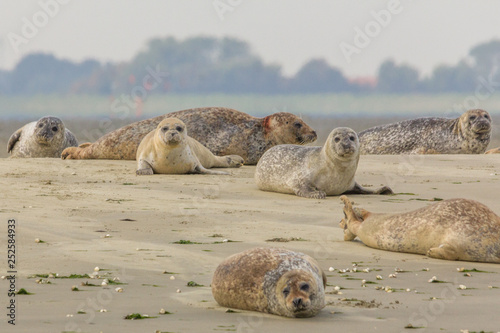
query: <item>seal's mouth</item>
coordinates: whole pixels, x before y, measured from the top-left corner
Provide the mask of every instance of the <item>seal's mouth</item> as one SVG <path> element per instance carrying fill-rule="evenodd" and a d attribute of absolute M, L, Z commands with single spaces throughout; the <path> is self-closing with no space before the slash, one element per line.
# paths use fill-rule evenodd
<path fill-rule="evenodd" d="M 488 124 L 484 124 L 486 125 L 478 126 L 474 126 L 472 129 L 474 133 L 481 134 L 486 133 L 491 131 L 491 126 Z"/>
<path fill-rule="evenodd" d="M 302 145 L 316 141 L 317 137 L 317 135 L 315 131 L 314 131 L 310 134 L 308 134 L 304 136 L 300 134 L 297 134 L 296 138 L 296 142 L 301 145 Z"/>

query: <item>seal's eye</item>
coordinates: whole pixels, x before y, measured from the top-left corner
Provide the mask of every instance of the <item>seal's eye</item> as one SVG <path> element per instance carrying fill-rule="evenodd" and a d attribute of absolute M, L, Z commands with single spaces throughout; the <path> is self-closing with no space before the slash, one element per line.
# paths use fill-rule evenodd
<path fill-rule="evenodd" d="M 470 116 L 469 119 L 471 121 L 473 121 L 478 117 L 474 116 Z"/>
<path fill-rule="evenodd" d="M 178 132 L 182 132 L 183 130 L 184 129 L 180 126 L 177 126 L 176 129 Z"/>
<path fill-rule="evenodd" d="M 340 138 L 337 137 L 333 140 L 337 143 L 340 142 Z"/>
<path fill-rule="evenodd" d="M 306 292 L 310 291 L 309 290 L 309 284 L 305 283 L 304 284 L 300 286 L 300 290 Z"/>
<path fill-rule="evenodd" d="M 484 115 L 484 118 L 489 119 L 491 118 L 487 115 Z"/>
<path fill-rule="evenodd" d="M 355 137 L 354 136 L 350 136 L 349 139 L 349 140 L 354 142 L 355 141 Z"/>
<path fill-rule="evenodd" d="M 287 287 L 283 290 L 283 294 L 285 298 L 289 295 L 290 291 L 290 289 L 291 288 Z"/>
<path fill-rule="evenodd" d="M 52 131 L 55 132 L 59 131 L 58 130 L 58 129 L 55 125 L 53 128 L 52 126 Z"/>
<path fill-rule="evenodd" d="M 164 132 L 168 131 L 169 127 L 168 129 L 168 126 L 164 126 L 164 128 L 163 126 L 161 130 Z"/>
<path fill-rule="evenodd" d="M 302 124 L 298 122 L 296 122 L 295 124 L 294 122 L 294 127 L 296 127 L 298 129 L 302 128 Z"/>

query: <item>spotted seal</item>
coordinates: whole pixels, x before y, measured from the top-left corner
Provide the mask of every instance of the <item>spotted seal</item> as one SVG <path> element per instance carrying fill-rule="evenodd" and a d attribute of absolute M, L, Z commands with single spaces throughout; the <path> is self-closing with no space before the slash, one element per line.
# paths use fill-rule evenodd
<path fill-rule="evenodd" d="M 485 110 L 475 109 L 466 112 L 458 118 L 454 119 L 432 117 L 412 119 L 381 126 L 370 128 L 359 133 L 361 149 L 361 154 L 478 154 L 484 153 L 489 143 L 491 135 L 491 117 Z"/>
<path fill-rule="evenodd" d="M 243 158 L 237 155 L 221 156 L 216 156 L 197 141 L 188 136 L 186 126 L 182 121 L 176 118 L 166 118 L 152 131 L 143 138 L 137 150 L 137 158 L 138 167 L 136 173 L 138 175 L 152 175 L 153 173 L 168 174 L 183 174 L 190 173 L 213 174 L 229 174 L 225 172 L 209 170 L 208 169 L 214 167 L 240 167 L 243 163 Z"/>
<path fill-rule="evenodd" d="M 372 190 L 364 188 L 354 181 L 359 159 L 359 143 L 357 135 L 352 129 L 341 127 L 333 130 L 329 135 L 323 147 L 316 147 L 292 145 L 280 145 L 272 148 L 264 154 L 257 164 L 255 175 L 255 181 L 260 190 L 292 194 L 304 197 L 311 198 L 323 199 L 328 195 L 339 195 L 344 193 L 363 194 L 393 194 L 392 190 L 386 186 L 376 190 Z"/>
<path fill-rule="evenodd" d="M 289 317 L 313 317 L 325 306 L 325 297 L 326 277 L 316 260 L 305 254 L 277 248 L 254 248 L 233 255 L 224 260 L 217 268 L 214 274 L 211 285 L 213 297 L 221 306 L 238 309 L 256 311 Z"/>
<path fill-rule="evenodd" d="M 316 133 L 303 121 L 295 115 L 284 112 L 278 112 L 263 118 L 257 118 L 236 110 L 222 107 L 208 107 L 191 109 L 174 112 L 161 116 L 133 123 L 116 130 L 102 137 L 94 143 L 65 150 L 62 157 L 70 159 L 123 159 L 128 160 L 135 159 L 137 147 L 146 134 L 155 129 L 158 124 L 165 118 L 172 117 L 178 118 L 186 124 L 191 137 L 198 141 L 216 155 L 238 155 L 244 158 L 246 164 L 256 164 L 263 153 L 273 146 L 286 143 L 303 144 L 315 141 L 317 137 Z"/>
<path fill-rule="evenodd" d="M 78 145 L 77 138 L 66 128 L 64 124 L 59 118 L 51 116 L 46 116 L 35 122 L 28 123 L 12 134 L 8 141 L 7 150 L 11 157 L 20 158 L 32 158 L 49 157 L 56 158 L 60 157 L 63 150 L 68 147 L 73 147 Z"/>
<path fill-rule="evenodd" d="M 422 254 L 439 259 L 500 263 L 500 217 L 483 204 L 472 200 L 462 199 L 455 199 L 445 200 L 410 212 L 398 214 L 375 214 L 362 209 L 354 210 L 350 201 L 346 196 L 340 196 L 345 205 L 344 210 L 345 218 L 339 223 L 344 230 L 344 240 L 350 241 L 357 237 L 366 245 L 370 247 L 389 251 Z"/>

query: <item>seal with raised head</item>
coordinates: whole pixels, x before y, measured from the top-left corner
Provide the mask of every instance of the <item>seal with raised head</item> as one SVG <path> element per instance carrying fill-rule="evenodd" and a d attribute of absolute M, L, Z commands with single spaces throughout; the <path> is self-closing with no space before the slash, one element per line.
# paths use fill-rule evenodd
<path fill-rule="evenodd" d="M 227 155 L 238 155 L 244 158 L 246 164 L 256 164 L 264 152 L 275 145 L 291 143 L 296 144 L 305 144 L 315 141 L 317 137 L 316 133 L 298 117 L 292 114 L 284 112 L 275 113 L 263 118 L 257 118 L 236 110 L 220 107 L 208 107 L 191 109 L 174 112 L 161 116 L 137 122 L 123 127 L 107 134 L 92 144 L 85 144 L 77 148 L 71 148 L 64 151 L 62 157 L 70 159 L 121 159 L 130 160 L 135 159 L 137 147 L 146 134 L 155 129 L 158 124 L 165 118 L 174 117 L 184 121 L 191 136 L 218 156 Z"/>
<path fill-rule="evenodd" d="M 136 173 L 137 175 L 168 174 L 184 174 L 189 173 L 212 174 L 229 174 L 225 172 L 209 170 L 209 168 L 218 167 L 233 168 L 240 167 L 243 163 L 243 158 L 237 155 L 219 156 L 215 156 L 208 149 L 192 138 L 188 136 L 186 126 L 182 121 L 176 118 L 167 118 L 160 122 L 156 129 L 147 134 L 141 142 L 137 150 L 137 159 L 138 167 Z"/>
<path fill-rule="evenodd" d="M 255 311 L 289 317 L 313 317 L 325 306 L 325 298 L 326 276 L 315 259 L 302 253 L 278 248 L 254 248 L 233 255 L 224 260 L 217 268 L 214 274 L 211 285 L 213 297 L 221 306 L 238 309 Z"/>
<path fill-rule="evenodd" d="M 393 194 L 392 190 L 387 186 L 374 190 L 367 189 L 356 183 L 354 178 L 359 160 L 359 143 L 357 135 L 352 129 L 341 127 L 333 130 L 329 135 L 323 147 L 318 147 L 291 145 L 280 145 L 272 148 L 263 155 L 256 167 L 255 178 L 258 188 L 265 191 L 293 194 L 309 198 L 323 199 L 328 195 L 339 195 L 344 193 L 359 194 Z"/>
<path fill-rule="evenodd" d="M 8 141 L 7 150 L 11 155 L 10 157 L 23 158 L 37 158 L 44 157 L 59 158 L 63 150 L 68 147 L 76 147 L 78 143 L 74 135 L 66 128 L 64 124 L 59 118 L 51 116 L 46 116 L 34 122 L 29 123 L 25 125 L 12 134 Z"/>
<path fill-rule="evenodd" d="M 361 148 L 361 154 L 480 154 L 484 153 L 489 143 L 491 135 L 491 117 L 485 110 L 475 109 L 466 112 L 458 118 L 454 119 L 431 117 L 413 119 L 375 127 L 360 132 L 359 137 Z"/>
<path fill-rule="evenodd" d="M 500 154 L 500 147 L 492 149 L 491 149 L 485 152 L 485 154 Z"/>
<path fill-rule="evenodd" d="M 380 214 L 372 213 L 362 209 L 353 209 L 352 204 L 346 196 L 340 196 L 345 205 L 344 210 L 345 218 L 339 223 L 344 230 L 344 240 L 349 241 L 354 240 L 356 236 L 366 245 L 370 247 L 389 251 L 422 254 L 439 259 L 500 263 L 500 217 L 483 204 L 472 200 L 464 199 L 452 199 L 439 202 L 410 212 L 398 214 Z"/>

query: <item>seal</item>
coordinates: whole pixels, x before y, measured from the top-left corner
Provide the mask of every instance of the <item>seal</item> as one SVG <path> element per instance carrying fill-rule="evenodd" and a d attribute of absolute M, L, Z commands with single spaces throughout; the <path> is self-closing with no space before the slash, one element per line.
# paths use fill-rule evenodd
<path fill-rule="evenodd" d="M 475 109 L 466 112 L 458 118 L 454 119 L 432 117 L 412 119 L 381 126 L 370 128 L 359 133 L 361 149 L 361 154 L 480 154 L 484 153 L 489 143 L 491 135 L 491 117 L 485 110 Z"/>
<path fill-rule="evenodd" d="M 356 133 L 350 128 L 341 127 L 333 130 L 329 135 L 323 147 L 316 147 L 293 145 L 280 145 L 272 148 L 263 155 L 256 167 L 255 180 L 259 189 L 263 190 L 296 195 L 309 198 L 323 199 L 328 195 L 339 195 L 344 193 L 359 194 L 393 194 L 392 190 L 387 186 L 374 190 L 367 189 L 355 182 L 354 178 L 359 160 L 359 142 Z"/>
<path fill-rule="evenodd" d="M 35 122 L 28 123 L 12 134 L 8 141 L 7 150 L 11 155 L 10 157 L 19 158 L 32 158 L 51 157 L 56 158 L 60 157 L 63 150 L 68 147 L 73 147 L 78 145 L 77 138 L 66 128 L 64 124 L 59 118 L 51 116 L 46 116 Z"/>
<path fill-rule="evenodd" d="M 188 173 L 211 174 L 229 174 L 225 172 L 209 170 L 207 168 L 218 167 L 239 167 L 243 164 L 243 160 L 240 156 L 234 155 L 220 157 L 215 155 L 197 141 L 188 136 L 186 126 L 182 121 L 176 118 L 167 118 L 160 122 L 156 129 L 147 134 L 141 142 L 137 150 L 137 159 L 138 167 L 136 173 L 137 175 L 168 174 L 184 174 Z"/>
<path fill-rule="evenodd" d="M 254 248 L 233 255 L 224 260 L 216 269 L 211 284 L 213 297 L 221 306 L 225 307 L 262 312 L 288 317 L 313 317 L 325 306 L 325 296 L 326 276 L 316 261 L 311 257 L 302 253 L 276 248 Z"/>
<path fill-rule="evenodd" d="M 500 154 L 500 147 L 492 149 L 491 149 L 485 152 L 485 154 Z"/>
<path fill-rule="evenodd" d="M 165 118 L 172 117 L 178 118 L 186 124 L 191 137 L 198 141 L 216 155 L 238 155 L 244 158 L 246 164 L 256 164 L 264 152 L 275 145 L 291 143 L 296 144 L 306 144 L 316 140 L 317 134 L 303 121 L 298 117 L 292 114 L 284 112 L 275 113 L 263 118 L 257 118 L 236 110 L 222 107 L 210 107 L 183 110 L 130 124 L 107 134 L 92 144 L 85 144 L 77 148 L 71 148 L 63 151 L 62 159 L 121 159 L 130 160 L 135 159 L 137 147 L 146 134 L 155 129 L 158 124 Z"/>
<path fill-rule="evenodd" d="M 353 210 L 351 201 L 345 196 L 339 197 L 344 203 L 344 209 L 345 218 L 340 222 L 340 226 L 344 228 L 344 241 L 350 241 L 357 237 L 366 245 L 370 247 L 390 251 L 423 254 L 436 259 L 471 261 L 493 263 L 500 263 L 500 217 L 483 204 L 472 200 L 464 199 L 452 199 L 439 202 L 410 212 L 398 214 L 380 214 L 372 213 L 362 209 Z"/>

